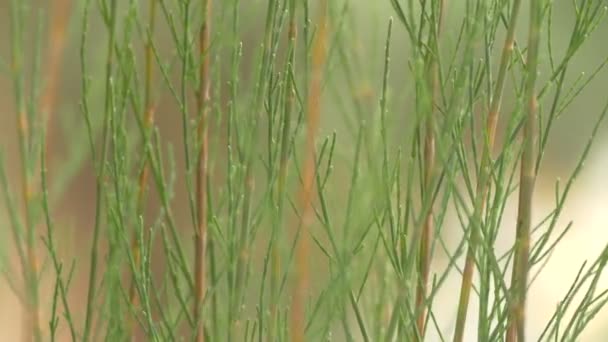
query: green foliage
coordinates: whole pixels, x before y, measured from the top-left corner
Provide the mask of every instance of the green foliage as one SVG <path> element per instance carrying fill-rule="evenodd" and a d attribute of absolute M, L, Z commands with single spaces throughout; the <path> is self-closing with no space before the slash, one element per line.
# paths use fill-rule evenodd
<path fill-rule="evenodd" d="M 560 227 L 560 214 L 607 115 L 608 102 L 598 115 L 579 116 L 593 127 L 568 179 L 556 183 L 554 208 L 548 213 L 535 213 L 532 199 L 547 149 L 559 143 L 552 133 L 560 117 L 579 114 L 567 111 L 605 66 L 608 58 L 579 77 L 570 69 L 601 24 L 607 9 L 601 0 L 574 1 L 568 8 L 549 0 L 441 1 L 393 0 L 360 6 L 353 1 L 215 1 L 207 11 L 203 0 L 58 1 L 38 10 L 36 2 L 12 0 L 10 4 L 10 54 L 0 57 L 0 71 L 12 81 L 13 110 L 18 126 L 18 168 L 8 163 L 9 146 L 0 149 L 0 185 L 4 207 L 2 261 L 3 277 L 24 307 L 26 336 L 35 340 L 128 340 L 135 335 L 151 341 L 189 340 L 203 332 L 197 341 L 293 341 L 299 323 L 307 340 L 422 341 L 476 339 L 482 341 L 577 340 L 608 299 L 599 279 L 608 260 L 606 251 L 581 267 L 570 288 L 543 329 L 524 324 L 536 308 L 526 306 L 526 291 L 572 226 Z M 68 100 L 79 105 L 50 105 L 59 87 L 51 76 L 54 57 L 72 64 L 60 77 L 79 79 L 77 89 Z M 63 204 L 82 175 L 94 181 L 91 217 Z M 57 8 L 70 8 L 70 25 L 66 31 L 57 30 Z M 58 153 L 49 141 L 57 120 L 64 126 L 58 131 L 66 150 Z M 557 18 L 568 17 L 569 37 L 555 34 Z M 63 34 L 68 42 L 61 55 L 46 54 Z M 517 220 L 506 217 L 506 209 L 514 200 L 519 209 Z M 459 299 L 459 305 L 447 307 L 440 292 Z M 305 298 L 303 316 L 292 306 L 298 296 Z M 202 258 L 197 260 L 195 241 L 205 241 Z M 319 131 L 315 130 L 315 108 L 320 108 Z M 314 151 L 312 174 L 305 158 Z M 70 229 L 66 217 L 79 222 L 77 229 Z"/>

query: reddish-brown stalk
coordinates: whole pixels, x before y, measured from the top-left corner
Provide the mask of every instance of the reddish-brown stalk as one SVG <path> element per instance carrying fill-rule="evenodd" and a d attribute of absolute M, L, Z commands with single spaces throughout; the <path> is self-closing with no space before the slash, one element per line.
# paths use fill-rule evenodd
<path fill-rule="evenodd" d="M 202 0 L 203 21 L 199 33 L 199 53 L 201 60 L 199 74 L 200 80 L 197 99 L 199 119 L 197 140 L 200 145 L 200 151 L 198 156 L 196 172 L 197 229 L 195 233 L 195 286 L 194 315 L 196 327 L 195 341 L 204 342 L 204 326 L 202 314 L 202 306 L 206 290 L 205 267 L 205 258 L 207 238 L 207 203 L 208 151 L 208 118 L 210 94 L 210 78 L 209 71 L 210 57 L 209 53 L 210 41 L 211 9 L 211 0 Z"/>
<path fill-rule="evenodd" d="M 319 26 L 313 42 L 311 77 L 307 102 L 307 128 L 303 174 L 303 181 L 300 192 L 301 219 L 298 226 L 298 238 L 295 246 L 296 260 L 296 269 L 295 286 L 291 306 L 291 342 L 303 342 L 305 334 L 305 314 L 304 301 L 309 288 L 309 267 L 310 247 L 309 234 L 312 218 L 312 195 L 314 186 L 315 170 L 315 140 L 319 124 L 320 113 L 321 85 L 323 69 L 326 61 L 326 42 L 328 33 L 327 2 L 322 0 L 320 6 Z"/>
<path fill-rule="evenodd" d="M 44 79 L 45 84 L 40 100 L 40 120 L 44 133 L 44 141 L 41 147 L 48 151 L 50 143 L 48 131 L 50 119 L 55 108 L 58 84 L 65 43 L 65 33 L 71 6 L 71 0 L 58 0 L 50 3 L 50 17 L 49 32 L 46 58 L 44 62 Z M 23 337 L 25 341 L 41 340 L 42 328 L 40 323 L 39 290 L 38 284 L 39 262 L 37 254 L 35 240 L 27 243 L 28 276 L 29 290 L 33 292 L 29 297 L 31 301 L 26 311 L 26 323 Z M 22 185 L 24 204 L 26 212 L 24 216 L 26 225 L 30 229 L 37 229 L 31 221 L 29 212 L 33 204 L 34 199 L 39 191 L 34 180 L 38 172 L 34 171 L 32 179 L 24 169 L 24 177 Z M 19 129 L 22 139 L 27 139 L 30 126 L 25 112 L 21 111 L 19 115 Z M 30 232 L 31 236 L 35 236 L 36 232 Z"/>
<path fill-rule="evenodd" d="M 511 15 L 506 38 L 505 39 L 502 51 L 498 75 L 491 101 L 486 126 L 484 140 L 483 138 L 484 146 L 481 159 L 480 174 L 476 188 L 476 201 L 473 216 L 469 219 L 478 221 L 470 225 L 470 238 L 469 245 L 462 277 L 461 289 L 457 314 L 454 342 L 462 342 L 464 337 L 464 331 L 473 280 L 473 273 L 475 265 L 475 259 L 476 247 L 479 237 L 478 226 L 481 221 L 481 216 L 484 211 L 490 184 L 489 179 L 491 172 L 492 163 L 491 156 L 494 148 L 497 125 L 505 81 L 506 75 L 514 45 L 515 39 L 515 31 L 521 0 L 515 0 L 512 6 Z"/>
<path fill-rule="evenodd" d="M 529 270 L 530 236 L 532 220 L 532 203 L 536 177 L 535 161 L 537 157 L 538 129 L 536 83 L 537 76 L 542 6 L 539 0 L 531 0 L 530 5 L 530 21 L 526 67 L 527 71 L 526 75 L 525 94 L 528 106 L 525 121 L 524 129 L 522 133 L 523 147 L 520 166 L 520 180 L 514 261 L 512 272 L 509 306 L 509 314 L 507 323 L 506 342 L 525 342 L 525 313 L 528 277 Z"/>
<path fill-rule="evenodd" d="M 48 53 L 45 65 L 45 76 L 44 80 L 45 84 L 44 91 L 41 98 L 40 110 L 47 125 L 50 120 L 55 107 L 59 78 L 65 45 L 66 28 L 71 8 L 71 0 L 57 0 L 49 3 L 51 4 L 51 17 L 49 35 L 49 39 L 47 48 Z M 47 137 L 44 147 L 48 148 L 49 138 Z"/>
<path fill-rule="evenodd" d="M 429 78 L 432 93 L 431 100 L 431 112 L 427 120 L 426 125 L 424 152 L 424 177 L 425 191 L 427 196 L 432 196 L 433 190 L 433 174 L 435 167 L 435 140 L 434 131 L 436 111 L 436 107 L 435 103 L 439 97 L 440 87 L 438 58 L 439 52 L 439 38 L 442 26 L 443 16 L 445 1 L 441 0 L 438 10 L 437 19 L 438 24 L 433 38 L 435 47 L 434 55 L 431 59 Z M 418 313 L 416 324 L 420 336 L 424 336 L 426 316 L 426 307 L 425 302 L 427 294 L 427 290 L 430 271 L 430 251 L 431 237 L 433 229 L 433 206 L 432 203 L 424 220 L 420 237 L 419 258 L 419 267 L 420 277 L 417 288 L 416 299 L 416 309 Z"/>

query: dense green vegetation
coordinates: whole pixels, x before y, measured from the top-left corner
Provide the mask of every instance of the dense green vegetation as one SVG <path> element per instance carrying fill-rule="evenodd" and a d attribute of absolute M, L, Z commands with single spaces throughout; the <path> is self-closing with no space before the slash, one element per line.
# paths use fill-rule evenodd
<path fill-rule="evenodd" d="M 529 287 L 572 226 L 559 220 L 570 191 L 601 130 L 608 108 L 586 108 L 584 115 L 570 110 L 575 100 L 592 90 L 608 58 L 587 66 L 584 74 L 572 67 L 604 25 L 605 1 L 581 0 L 565 4 L 547 0 L 390 0 L 364 5 L 354 1 L 240 0 L 55 0 L 41 5 L 34 1 L 14 0 L 2 6 L 11 27 L 0 58 L 0 72 L 10 83 L 3 119 L 17 124 L 17 134 L 0 149 L 2 255 L 4 279 L 23 307 L 23 340 L 261 341 L 470 341 L 577 341 L 608 299 L 600 278 L 608 260 L 606 252 L 582 265 L 576 278 L 559 280 L 572 285 L 541 327 L 529 323 L 538 308 L 529 305 Z M 567 178 L 555 182 L 552 210 L 539 213 L 533 202 L 548 150 L 565 143 L 552 133 L 561 118 L 570 116 L 581 123 L 580 149 Z"/>

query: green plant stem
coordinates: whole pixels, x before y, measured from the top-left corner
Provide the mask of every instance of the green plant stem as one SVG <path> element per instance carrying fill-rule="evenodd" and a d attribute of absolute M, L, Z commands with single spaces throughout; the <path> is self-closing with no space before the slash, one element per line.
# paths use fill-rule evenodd
<path fill-rule="evenodd" d="M 112 106 L 113 91 L 112 78 L 114 59 L 114 53 L 116 30 L 117 12 L 118 0 L 111 0 L 109 22 L 107 22 L 109 34 L 107 47 L 105 85 L 105 92 L 104 115 L 102 132 L 101 153 L 97 161 L 92 135 L 90 135 L 93 161 L 96 165 L 96 195 L 95 218 L 93 230 L 93 235 L 90 258 L 88 288 L 83 336 L 83 341 L 88 342 L 92 331 L 93 317 L 93 312 L 96 307 L 95 302 L 97 287 L 97 262 L 99 251 L 99 238 L 101 229 L 103 210 L 102 205 L 104 197 L 104 191 L 106 179 L 106 163 L 108 147 L 111 112 L 114 110 Z M 85 109 L 85 114 L 87 121 L 90 121 L 89 114 Z M 86 27 L 83 34 L 83 40 L 86 33 Z M 85 25 L 87 19 L 85 13 Z M 89 4 L 87 1 L 86 8 Z"/>
<path fill-rule="evenodd" d="M 511 285 L 511 298 L 509 308 L 509 317 L 507 325 L 506 342 L 525 342 L 525 312 L 528 276 L 529 271 L 530 235 L 532 219 L 532 205 L 536 174 L 536 159 L 538 140 L 537 121 L 538 123 L 536 86 L 542 9 L 541 0 L 531 0 L 530 5 L 530 21 L 527 58 L 526 64 L 527 68 L 525 89 L 527 108 L 523 133 L 523 150 L 520 167 L 520 182 L 516 233 L 515 252 Z"/>
<path fill-rule="evenodd" d="M 270 336 L 269 340 L 274 342 L 276 331 L 278 318 L 278 305 L 280 296 L 279 287 L 281 272 L 281 257 L 279 249 L 281 238 L 285 197 L 285 187 L 288 168 L 287 169 L 290 154 L 291 138 L 291 127 L 292 113 L 294 109 L 295 93 L 294 77 L 295 73 L 295 65 L 297 33 L 296 14 L 296 5 L 295 0 L 289 0 L 289 19 L 287 36 L 289 47 L 286 74 L 285 104 L 282 128 L 277 196 L 277 219 L 274 236 L 272 238 L 271 265 L 271 298 Z"/>
<path fill-rule="evenodd" d="M 457 315 L 454 342 L 462 342 L 463 340 L 473 280 L 473 276 L 477 247 L 480 237 L 481 217 L 484 210 L 490 184 L 490 178 L 492 166 L 492 153 L 494 148 L 497 124 L 500 112 L 501 103 L 506 76 L 510 61 L 515 39 L 515 33 L 521 0 L 515 0 L 512 5 L 509 25 L 502 51 L 498 74 L 487 119 L 479 176 L 476 188 L 476 196 L 473 214 L 469 219 L 469 228 L 466 234 L 469 234 L 469 244 L 463 273 Z"/>
<path fill-rule="evenodd" d="M 151 135 L 151 130 L 154 120 L 154 110 L 151 93 L 151 89 L 153 80 L 153 36 L 155 28 L 155 24 L 157 0 L 149 0 L 148 24 L 144 54 L 145 61 L 144 106 L 143 120 L 145 133 L 143 148 L 146 149 Z M 136 210 L 137 222 L 144 219 L 146 196 L 146 192 L 149 170 L 149 160 L 146 153 L 142 153 L 143 161 L 139 174 L 138 185 L 138 192 Z M 143 241 L 138 241 L 138 234 L 137 229 L 134 229 L 132 236 L 132 242 L 131 251 L 137 272 L 141 272 L 141 252 L 140 243 L 145 242 L 145 233 Z M 134 309 L 138 306 L 137 287 L 137 275 L 133 274 L 129 291 L 129 303 Z M 133 335 L 133 326 L 134 322 L 131 322 L 130 330 Z M 134 227 L 138 227 L 137 223 Z"/>
<path fill-rule="evenodd" d="M 431 47 L 435 50 L 430 53 L 429 82 L 431 94 L 431 110 L 428 116 L 426 123 L 424 147 L 424 176 L 425 196 L 433 196 L 434 182 L 433 176 L 435 169 L 435 126 L 436 116 L 440 113 L 435 110 L 437 101 L 440 95 L 439 64 L 439 39 L 442 27 L 444 12 L 445 0 L 441 0 L 438 5 L 438 10 L 436 14 L 437 25 L 434 32 L 430 35 L 432 40 Z M 433 228 L 433 203 L 427 212 L 421 228 L 419 252 L 419 278 L 416 294 L 416 307 L 417 313 L 416 326 L 420 336 L 424 336 L 426 317 L 426 299 L 431 263 L 430 251 Z"/>
<path fill-rule="evenodd" d="M 301 211 L 296 240 L 295 251 L 296 272 L 295 285 L 291 306 L 291 342 L 305 342 L 305 326 L 306 318 L 304 304 L 309 286 L 310 231 L 312 216 L 312 201 L 315 173 L 315 141 L 319 123 L 320 113 L 321 87 L 323 72 L 326 61 L 326 49 L 328 30 L 327 1 L 321 1 L 320 6 L 319 25 L 314 40 L 312 50 L 312 66 L 307 103 L 307 122 L 305 156 L 300 194 L 300 201 Z"/>
<path fill-rule="evenodd" d="M 24 14 L 25 9 L 19 1 L 11 1 L 11 52 L 12 74 L 16 107 L 18 141 L 21 166 L 21 194 L 23 202 L 23 219 L 26 231 L 25 247 L 26 251 L 26 263 L 21 265 L 24 270 L 25 299 L 27 300 L 23 328 L 23 341 L 40 341 L 41 337 L 38 279 L 38 259 L 36 251 L 35 227 L 33 210 L 35 190 L 31 169 L 30 152 L 33 146 L 32 139 L 32 123 L 28 117 L 25 92 L 25 79 L 23 38 Z"/>

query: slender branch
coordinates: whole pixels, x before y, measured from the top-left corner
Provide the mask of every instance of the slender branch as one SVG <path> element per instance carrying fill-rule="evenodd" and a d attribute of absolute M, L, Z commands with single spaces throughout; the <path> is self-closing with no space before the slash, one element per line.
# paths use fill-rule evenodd
<path fill-rule="evenodd" d="M 424 176 L 425 196 L 433 196 L 433 177 L 435 166 L 435 118 L 438 114 L 435 104 L 440 93 L 439 66 L 438 60 L 439 56 L 439 39 L 442 27 L 445 4 L 445 0 L 440 0 L 437 16 L 437 24 L 436 31 L 430 35 L 433 42 L 434 52 L 430 52 L 429 83 L 431 90 L 431 111 L 427 119 L 425 132 L 424 153 Z M 426 306 L 425 302 L 426 298 L 430 271 L 430 254 L 431 236 L 433 229 L 433 211 L 431 203 L 431 207 L 427 212 L 421 228 L 419 255 L 419 280 L 416 293 L 416 307 L 418 315 L 416 321 L 416 326 L 420 335 L 416 334 L 416 336 L 424 336 L 426 316 Z"/>
<path fill-rule="evenodd" d="M 502 51 L 497 80 L 495 86 L 487 119 L 483 150 L 481 160 L 479 177 L 476 188 L 476 196 L 473 213 L 469 220 L 469 228 L 466 234 L 470 234 L 469 243 L 462 279 L 454 338 L 453 342 L 462 342 L 463 340 L 473 280 L 473 275 L 476 251 L 481 227 L 481 216 L 484 210 L 490 184 L 490 177 L 492 165 L 492 152 L 494 148 L 497 124 L 499 116 L 506 75 L 510 61 L 515 39 L 515 30 L 522 0 L 514 0 L 512 7 L 509 25 Z"/>
<path fill-rule="evenodd" d="M 296 272 L 295 287 L 291 305 L 291 342 L 305 342 L 305 317 L 304 300 L 308 291 L 310 246 L 309 231 L 313 217 L 312 198 L 315 174 L 315 140 L 319 124 L 321 91 L 321 85 L 324 66 L 326 62 L 326 43 L 328 32 L 327 1 L 321 1 L 320 6 L 320 11 L 318 31 L 315 36 L 312 49 L 312 66 L 307 103 L 307 126 L 305 160 L 303 171 L 303 181 L 300 193 L 301 218 L 298 227 L 295 250 L 296 256 Z"/>
<path fill-rule="evenodd" d="M 196 335 L 195 340 L 198 342 L 204 342 L 204 324 L 202 318 L 202 306 L 204 299 L 206 289 L 205 268 L 205 259 L 207 240 L 207 216 L 208 144 L 208 119 L 210 92 L 210 86 L 209 65 L 210 58 L 209 54 L 210 38 L 211 10 L 211 0 L 202 0 L 203 20 L 199 34 L 199 50 L 201 61 L 199 73 L 200 81 L 197 100 L 199 120 L 198 127 L 198 141 L 200 148 L 197 165 L 196 180 L 197 228 L 195 235 L 195 290 L 194 313 L 196 328 Z"/>
<path fill-rule="evenodd" d="M 59 0 L 51 3 L 51 16 L 47 55 L 45 62 L 45 86 L 41 96 L 40 109 L 42 128 L 43 132 L 50 132 L 50 124 L 53 112 L 56 106 L 56 101 L 59 77 L 61 70 L 61 65 L 65 44 L 66 28 L 68 21 L 71 5 L 71 0 Z M 37 276 L 39 261 L 37 256 L 35 243 L 28 246 L 28 258 L 30 258 L 32 276 Z M 40 333 L 42 329 L 39 321 L 40 309 L 34 306 L 32 315 L 34 315 L 33 326 L 31 331 Z M 44 134 L 42 147 L 47 153 L 51 144 L 50 139 L 50 134 Z M 41 191 L 42 189 L 35 189 L 31 186 L 30 191 Z M 31 228 L 35 230 L 39 230 L 36 226 Z M 40 305 L 37 301 L 35 305 Z"/>
<path fill-rule="evenodd" d="M 528 104 L 523 135 L 523 152 L 521 158 L 517 224 L 514 261 L 509 304 L 509 313 L 506 336 L 506 342 L 525 342 L 525 312 L 528 275 L 529 271 L 530 235 L 532 216 L 532 204 L 536 173 L 535 163 L 536 159 L 538 138 L 537 123 L 537 107 L 536 84 L 538 64 L 538 55 L 540 36 L 542 8 L 540 0 L 531 0 L 530 5 L 530 22 L 528 44 L 526 83 L 526 100 Z"/>
<path fill-rule="evenodd" d="M 289 0 L 289 18 L 287 38 L 288 39 L 289 49 L 287 60 L 286 77 L 285 104 L 282 128 L 277 196 L 277 230 L 282 228 L 283 222 L 283 211 L 285 199 L 285 186 L 287 175 L 287 168 L 289 157 L 290 144 L 291 140 L 290 136 L 292 115 L 294 109 L 295 95 L 295 86 L 292 77 L 295 73 L 296 44 L 297 38 L 296 9 L 296 4 L 295 0 Z M 280 242 L 279 236 L 281 236 L 278 231 L 274 237 L 271 254 L 271 293 L 272 301 L 270 310 L 271 314 L 270 333 L 270 340 L 274 340 L 275 336 L 278 318 L 278 303 L 280 294 L 278 289 L 281 275 L 281 257 L 278 246 Z"/>
<path fill-rule="evenodd" d="M 151 89 L 153 78 L 153 62 L 154 58 L 153 45 L 153 35 L 155 27 L 155 23 L 157 0 L 150 0 L 149 5 L 147 38 L 144 50 L 145 65 L 144 102 L 144 111 L 143 115 L 144 128 L 145 132 L 143 148 L 147 148 L 151 133 L 152 125 L 154 121 L 154 107 L 152 102 Z M 143 153 L 143 162 L 139 173 L 138 186 L 138 192 L 136 208 L 136 212 L 137 218 L 143 220 L 146 197 L 146 193 L 149 170 L 149 160 L 147 154 Z M 135 267 L 139 272 L 141 269 L 141 256 L 140 243 L 137 238 L 138 234 L 137 229 L 134 229 L 132 237 L 132 244 L 131 248 Z M 136 274 L 132 276 L 129 292 L 129 303 L 135 308 L 138 304 Z M 133 321 L 130 327 L 130 333 L 133 334 Z M 136 223 L 135 227 L 139 226 Z"/>
<path fill-rule="evenodd" d="M 109 14 L 110 21 L 107 24 L 108 36 L 106 62 L 105 69 L 105 93 L 103 127 L 102 130 L 101 152 L 98 160 L 96 160 L 96 153 L 92 136 L 90 136 L 92 160 L 96 164 L 96 184 L 95 215 L 93 231 L 93 236 L 90 257 L 88 288 L 84 328 L 82 341 L 88 342 L 92 332 L 93 316 L 94 312 L 97 287 L 97 264 L 99 253 L 99 239 L 103 216 L 103 209 L 102 205 L 105 194 L 106 163 L 108 151 L 108 146 L 110 138 L 110 119 L 112 115 L 114 93 L 112 77 L 113 73 L 116 33 L 118 0 L 112 0 L 110 5 Z M 86 25 L 83 30 L 83 39 L 81 49 L 85 47 L 85 39 L 87 32 Z M 90 114 L 86 108 L 84 111 L 85 119 L 90 123 Z M 88 7 L 90 3 L 86 1 L 85 8 L 85 24 L 86 24 Z M 84 70 L 84 54 L 81 50 L 81 62 Z M 87 90 L 84 88 L 84 98 L 87 94 Z M 86 102 L 86 97 L 83 102 Z"/>

